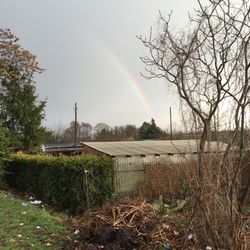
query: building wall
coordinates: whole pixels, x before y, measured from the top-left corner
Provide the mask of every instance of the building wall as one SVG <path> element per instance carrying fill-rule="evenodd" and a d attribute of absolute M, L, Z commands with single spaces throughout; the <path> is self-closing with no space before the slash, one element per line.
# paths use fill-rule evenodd
<path fill-rule="evenodd" d="M 115 158 L 114 175 L 114 185 L 116 193 L 120 194 L 132 193 L 137 194 L 139 185 L 145 180 L 145 166 L 153 165 L 162 164 L 167 166 L 176 163 L 180 163 L 185 162 L 193 158 L 193 155 L 166 155 L 164 156 L 157 156 L 135 157 L 119 157 Z"/>
<path fill-rule="evenodd" d="M 88 154 L 103 155 L 105 154 L 103 153 L 98 151 L 92 148 L 85 145 L 83 147 L 83 153 Z"/>
<path fill-rule="evenodd" d="M 120 157 L 115 159 L 114 170 L 114 182 L 115 192 L 118 194 L 135 192 L 138 182 L 144 179 L 144 171 L 143 158 L 139 157 L 123 158 Z"/>
<path fill-rule="evenodd" d="M 183 154 L 185 155 L 178 154 L 173 155 L 158 155 L 160 156 L 153 155 L 149 155 L 144 157 L 138 156 L 126 157 L 124 156 L 114 157 L 115 164 L 114 165 L 113 179 L 115 191 L 117 195 L 124 194 L 134 194 L 138 193 L 138 187 L 145 179 L 145 166 L 159 164 L 159 163 L 167 165 L 175 163 L 180 163 L 189 160 L 197 155 L 191 155 Z M 89 153 L 97 155 L 103 155 L 103 153 L 99 151 L 85 145 L 83 149 L 83 153 Z"/>

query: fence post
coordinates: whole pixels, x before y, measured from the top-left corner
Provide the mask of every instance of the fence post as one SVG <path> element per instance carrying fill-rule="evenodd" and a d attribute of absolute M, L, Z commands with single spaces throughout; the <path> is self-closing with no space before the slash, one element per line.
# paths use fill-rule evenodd
<path fill-rule="evenodd" d="M 86 205 L 88 211 L 90 208 L 89 199 L 88 184 L 88 175 L 89 171 L 88 170 L 84 170 L 85 176 L 85 185 L 86 199 Z"/>

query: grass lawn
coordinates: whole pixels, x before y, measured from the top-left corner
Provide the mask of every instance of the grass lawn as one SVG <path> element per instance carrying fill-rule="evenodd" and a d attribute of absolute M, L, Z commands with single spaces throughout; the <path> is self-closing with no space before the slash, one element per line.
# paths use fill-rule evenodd
<path fill-rule="evenodd" d="M 53 214 L 47 211 L 40 206 L 31 204 L 29 201 L 24 201 L 15 197 L 11 194 L 4 191 L 0 191 L 0 250 L 8 249 L 60 249 L 61 239 L 66 232 L 64 224 L 68 217 L 58 214 Z"/>

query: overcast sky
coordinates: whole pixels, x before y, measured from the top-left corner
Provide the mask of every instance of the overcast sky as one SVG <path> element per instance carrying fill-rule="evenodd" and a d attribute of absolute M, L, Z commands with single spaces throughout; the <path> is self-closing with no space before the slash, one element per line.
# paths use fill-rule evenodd
<path fill-rule="evenodd" d="M 47 98 L 46 117 L 45 125 L 53 128 L 59 124 L 66 125 L 74 119 L 74 103 L 78 102 L 78 115 L 79 121 L 89 122 L 93 125 L 99 122 L 105 122 L 112 126 L 117 125 L 134 124 L 138 126 L 154 117 L 157 124 L 163 128 L 169 127 L 169 105 L 173 108 L 175 126 L 179 126 L 178 115 L 179 111 L 178 100 L 174 93 L 163 80 L 146 80 L 139 74 L 144 72 L 144 68 L 139 56 L 144 56 L 146 52 L 136 35 L 148 36 L 151 27 L 156 27 L 159 10 L 165 15 L 173 10 L 172 26 L 176 29 L 187 24 L 188 12 L 192 12 L 197 5 L 196 0 L 81 0 L 0 0 L 0 15 L 2 28 L 10 28 L 13 33 L 19 37 L 23 47 L 36 55 L 41 67 L 46 68 L 45 72 L 36 77 L 37 89 L 40 99 Z"/>

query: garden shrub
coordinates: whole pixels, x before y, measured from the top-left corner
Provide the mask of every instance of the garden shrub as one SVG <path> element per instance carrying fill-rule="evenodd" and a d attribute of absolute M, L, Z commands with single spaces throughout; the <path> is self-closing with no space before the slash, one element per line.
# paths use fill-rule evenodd
<path fill-rule="evenodd" d="M 65 209 L 72 213 L 77 213 L 82 212 L 90 208 L 104 204 L 112 195 L 112 183 L 113 161 L 111 158 L 104 156 L 85 155 L 79 156 L 68 156 L 56 157 L 45 155 L 36 155 L 16 154 L 8 165 L 8 172 L 7 181 L 10 186 L 14 187 L 33 195 L 47 203 L 60 209 Z"/>
<path fill-rule="evenodd" d="M 9 146 L 9 138 L 7 129 L 5 129 L 2 125 L 1 120 L 0 123 L 0 188 L 4 186 L 4 179 L 6 172 L 6 165 L 10 157 Z"/>

